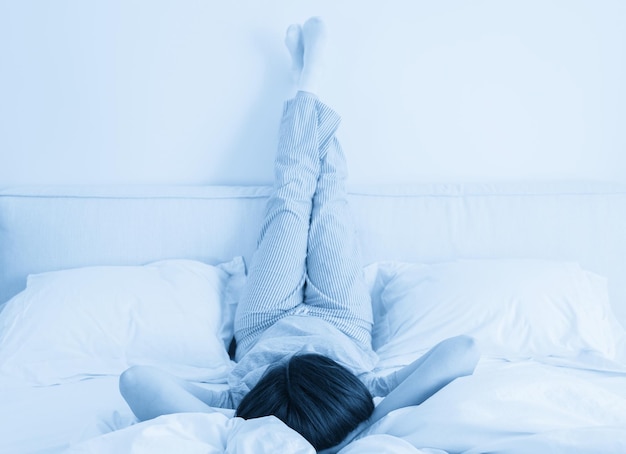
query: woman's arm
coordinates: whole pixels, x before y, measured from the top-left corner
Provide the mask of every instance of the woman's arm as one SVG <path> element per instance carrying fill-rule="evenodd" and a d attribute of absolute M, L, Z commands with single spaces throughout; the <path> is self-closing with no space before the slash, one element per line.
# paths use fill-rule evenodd
<path fill-rule="evenodd" d="M 216 397 L 214 392 L 200 387 L 153 367 L 145 366 L 134 366 L 125 371 L 120 377 L 119 385 L 120 391 L 133 412 L 139 420 L 143 421 L 167 414 L 186 412 L 203 412 L 208 413 L 217 411 L 208 404 L 213 402 Z"/>
<path fill-rule="evenodd" d="M 419 405 L 456 378 L 472 374 L 478 362 L 480 355 L 473 338 L 463 335 L 443 340 L 415 362 L 396 372 L 397 386 L 378 404 L 368 422 L 371 425 L 393 410 L 414 405 Z"/>
<path fill-rule="evenodd" d="M 331 454 L 337 452 L 363 431 L 393 410 L 414 405 L 419 405 L 456 378 L 472 374 L 480 357 L 479 352 L 472 337 L 462 335 L 442 341 L 414 362 L 393 374 L 397 385 L 376 407 L 370 418 L 357 427 L 341 444 L 324 451 L 323 454 Z"/>

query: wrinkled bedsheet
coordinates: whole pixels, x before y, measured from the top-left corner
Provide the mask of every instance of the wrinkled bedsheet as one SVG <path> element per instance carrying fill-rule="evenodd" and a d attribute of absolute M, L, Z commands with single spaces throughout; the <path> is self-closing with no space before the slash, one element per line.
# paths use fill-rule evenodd
<path fill-rule="evenodd" d="M 343 449 L 340 454 L 373 453 L 460 453 L 474 454 L 484 452 L 520 453 L 539 452 L 587 453 L 591 452 L 626 453 L 626 373 L 617 371 L 591 371 L 525 361 L 481 365 L 473 376 L 458 379 L 422 404 L 395 411 L 371 427 L 357 439 Z M 98 452 L 125 452 L 135 454 L 183 452 L 190 453 L 315 453 L 313 449 L 305 440 L 274 417 L 246 421 L 219 413 L 211 414 L 190 413 L 163 416 L 153 420 L 136 424 L 74 444 L 69 453 Z"/>

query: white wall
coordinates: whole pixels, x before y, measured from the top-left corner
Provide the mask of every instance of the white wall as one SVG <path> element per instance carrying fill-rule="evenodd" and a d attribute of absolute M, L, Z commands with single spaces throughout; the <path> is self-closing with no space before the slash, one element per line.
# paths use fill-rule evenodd
<path fill-rule="evenodd" d="M 626 2 L 622 0 L 474 0 L 416 1 L 256 0 L 222 1 L 198 0 L 40 0 L 0 0 L 0 184 L 167 183 L 269 183 L 281 102 L 291 92 L 287 54 L 282 43 L 285 26 L 315 14 L 326 18 L 331 32 L 328 78 L 322 89 L 323 98 L 336 107 L 345 119 L 339 133 L 350 160 L 352 183 L 428 180 L 583 179 L 626 180 Z"/>

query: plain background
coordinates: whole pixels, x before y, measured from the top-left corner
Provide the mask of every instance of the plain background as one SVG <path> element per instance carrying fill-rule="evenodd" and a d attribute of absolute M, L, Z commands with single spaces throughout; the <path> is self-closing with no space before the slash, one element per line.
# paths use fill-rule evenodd
<path fill-rule="evenodd" d="M 0 184 L 269 184 L 282 102 L 294 92 L 283 37 L 287 25 L 319 14 L 327 20 L 331 34 L 327 75 L 319 95 L 343 115 L 340 137 L 349 160 L 352 184 L 440 181 L 525 180 L 626 180 L 626 2 L 622 0 L 446 0 L 436 1 L 236 0 L 230 1 L 196 0 L 0 0 Z"/>

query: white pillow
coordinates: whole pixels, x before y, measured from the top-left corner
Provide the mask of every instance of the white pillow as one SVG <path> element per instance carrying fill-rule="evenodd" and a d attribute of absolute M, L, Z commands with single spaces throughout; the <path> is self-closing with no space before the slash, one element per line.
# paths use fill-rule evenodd
<path fill-rule="evenodd" d="M 467 334 L 475 337 L 484 356 L 511 359 L 553 357 L 573 358 L 582 353 L 595 353 L 611 360 L 615 357 L 619 326 L 609 304 L 606 279 L 581 269 L 577 263 L 536 260 L 461 260 L 430 265 L 395 262 L 383 262 L 371 265 L 365 271 L 370 282 L 375 320 L 373 344 L 381 360 L 380 367 L 398 366 L 430 348 L 443 339 L 461 334 Z"/>
<path fill-rule="evenodd" d="M 117 375 L 131 365 L 140 364 L 155 365 L 190 379 L 217 382 L 223 382 L 232 366 L 226 350 L 233 335 L 233 314 L 239 291 L 245 280 L 245 267 L 241 257 L 217 266 L 189 260 L 166 260 L 143 266 L 103 266 L 72 269 L 29 276 L 26 289 L 9 301 L 0 315 L 0 374 L 40 385 L 50 385 L 100 375 Z"/>

